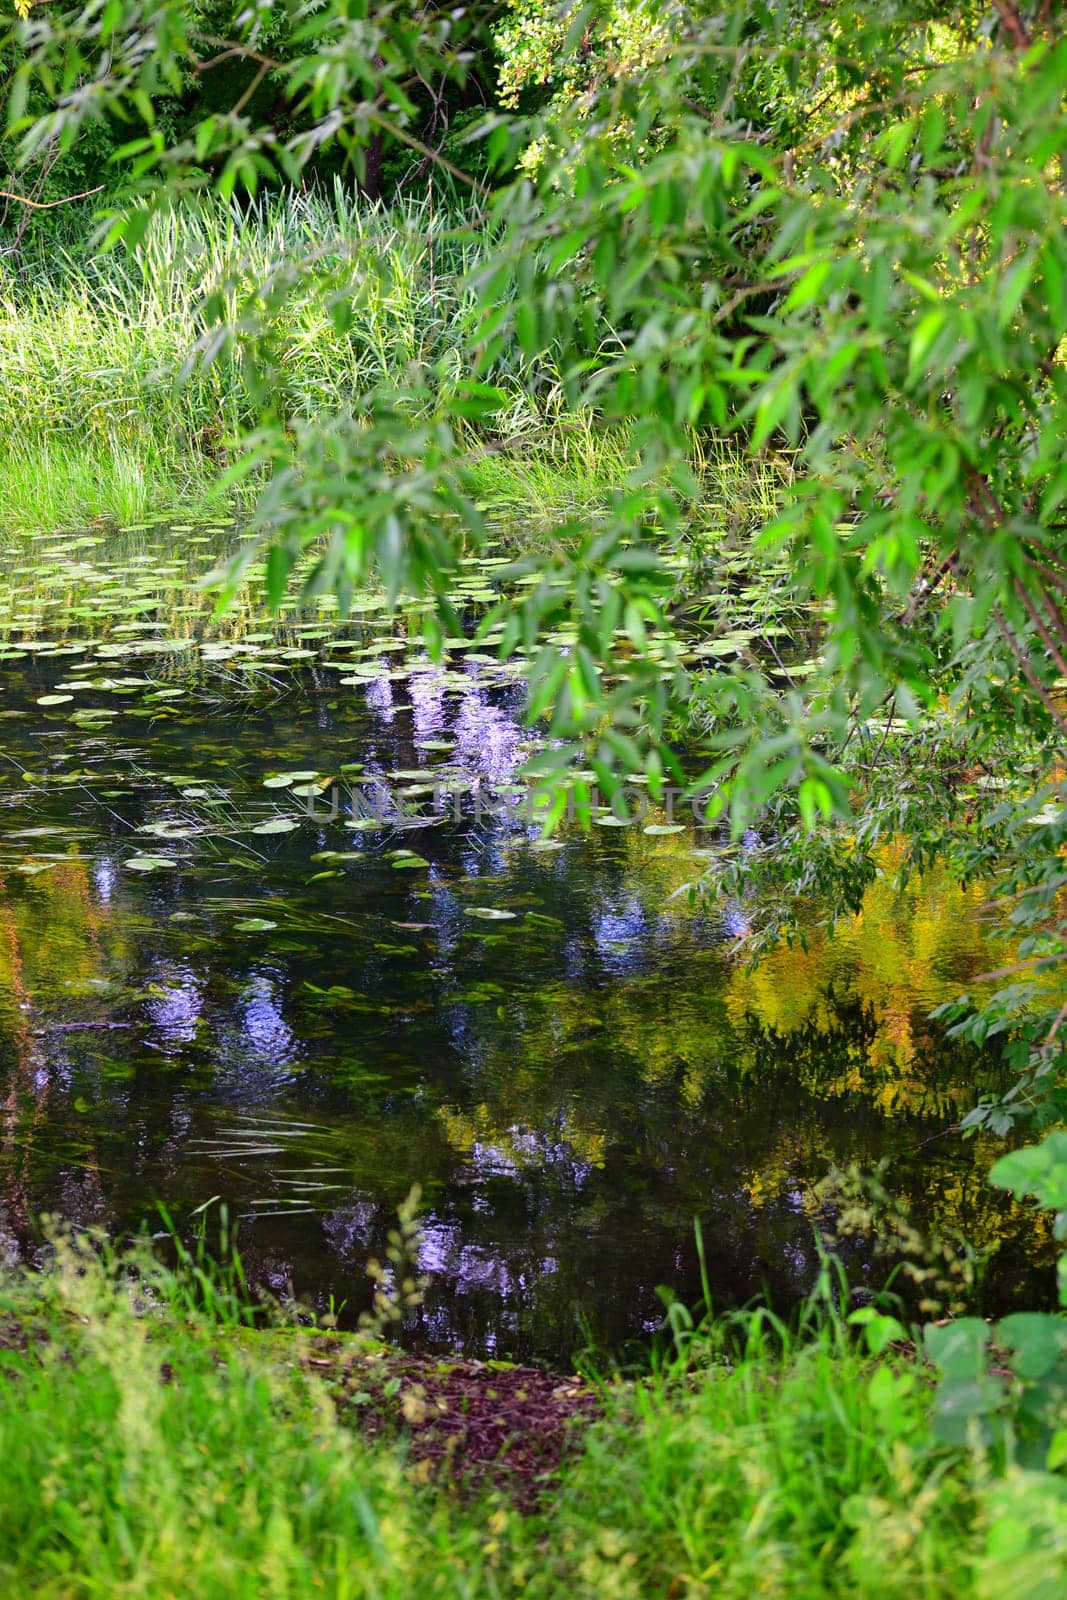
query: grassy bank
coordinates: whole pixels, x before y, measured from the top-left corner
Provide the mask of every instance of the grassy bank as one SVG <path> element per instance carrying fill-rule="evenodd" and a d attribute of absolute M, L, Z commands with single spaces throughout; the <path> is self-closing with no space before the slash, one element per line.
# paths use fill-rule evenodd
<path fill-rule="evenodd" d="M 82 441 L 43 437 L 13 442 L 0 451 L 0 542 L 4 533 L 47 532 L 84 527 L 97 521 L 124 527 L 158 513 L 228 514 L 241 504 L 220 486 L 218 466 L 193 452 L 160 446 L 150 439 Z"/>
<path fill-rule="evenodd" d="M 367 1436 L 364 1384 L 337 1382 L 339 1337 L 249 1332 L 237 1300 L 203 1284 L 144 1268 L 104 1271 L 91 1253 L 65 1248 L 47 1276 L 8 1275 L 0 1302 L 0 1593 L 6 1596 L 279 1597 L 390 1600 L 412 1597 L 674 1597 L 974 1596 L 976 1600 L 1051 1600 L 1067 1577 L 1067 1537 L 1056 1479 L 1011 1468 L 1003 1452 L 938 1445 L 929 1430 L 931 1388 L 906 1352 L 873 1362 L 832 1315 L 786 1342 L 757 1318 L 704 1332 L 680 1358 L 642 1381 L 609 1385 L 599 1398 L 599 1419 L 580 1421 L 559 1475 L 544 1486 L 532 1513 L 493 1480 L 462 1490 L 462 1457 L 434 1481 L 407 1448 L 403 1418 L 414 1424 L 441 1404 L 431 1383 L 399 1395 L 400 1431 Z M 495 1374 L 484 1369 L 468 1379 L 491 1388 Z"/>
<path fill-rule="evenodd" d="M 136 521 L 147 511 L 210 504 L 236 430 L 255 428 L 259 401 L 232 349 L 214 350 L 209 362 L 194 355 L 210 320 L 240 326 L 247 302 L 277 293 L 279 309 L 272 326 L 288 412 L 295 420 L 350 407 L 384 376 L 400 384 L 411 365 L 436 370 L 443 384 L 460 374 L 459 348 L 474 312 L 462 280 L 483 247 L 456 219 L 442 218 L 421 202 L 390 210 L 360 205 L 340 185 L 331 192 L 289 193 L 246 210 L 221 205 L 186 208 L 156 220 L 139 250 L 93 255 L 91 214 L 73 212 L 54 241 L 32 245 L 0 264 L 0 524 L 8 531 L 72 526 L 96 517 Z M 509 430 L 539 430 L 543 419 L 529 398 L 524 377 L 501 368 L 499 377 L 514 393 L 514 412 L 502 421 Z M 351 321 L 340 328 L 317 292 L 323 281 L 345 286 Z M 308 277 L 291 278 L 293 262 L 302 262 Z"/>
<path fill-rule="evenodd" d="M 239 356 L 250 310 L 270 302 L 270 365 L 292 422 L 353 412 L 376 385 L 415 390 L 431 375 L 431 392 L 446 393 L 465 378 L 476 308 L 467 278 L 491 253 L 492 239 L 469 226 L 463 214 L 414 201 L 388 208 L 359 202 L 340 185 L 329 191 L 287 192 L 250 206 L 190 205 L 156 219 L 138 250 L 93 254 L 91 213 L 72 211 L 48 246 L 38 241 L 0 262 L 0 534 L 81 526 L 98 518 L 125 524 L 153 512 L 217 510 L 234 495 L 219 488 L 236 434 L 256 429 L 260 401 Z M 625 484 L 635 462 L 628 434 L 567 413 L 558 376 L 549 364 L 534 369 L 514 346 L 505 346 L 488 374 L 507 399 L 490 426 L 470 430 L 471 489 L 493 519 L 529 538 L 569 519 L 586 526 Z M 696 520 L 715 528 L 767 517 L 780 475 L 770 465 L 755 472 L 732 447 L 694 440 L 693 468 L 707 492 Z M 238 342 L 220 347 L 206 332 L 222 321 Z"/>

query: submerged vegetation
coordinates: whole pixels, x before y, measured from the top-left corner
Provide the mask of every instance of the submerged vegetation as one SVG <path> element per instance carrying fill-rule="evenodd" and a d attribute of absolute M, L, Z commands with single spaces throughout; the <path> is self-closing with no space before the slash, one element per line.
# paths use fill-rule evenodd
<path fill-rule="evenodd" d="M 14 1595 L 655 1596 L 907 1596 L 1050 1600 L 1067 1584 L 1067 1006 L 1064 1002 L 1067 690 L 1067 38 L 1045 0 L 953 7 L 922 0 L 557 5 L 230 7 L 212 0 L 14 1 L 1 44 L 7 136 L 0 260 L 0 1075 L 0 1446 L 0 1591 Z M 236 1207 L 244 1259 L 188 1254 L 221 1204 Z M 426 1185 L 423 1225 L 389 1216 L 413 1181 Z M 161 1200 L 177 1231 L 129 1247 L 155 1215 Z"/>

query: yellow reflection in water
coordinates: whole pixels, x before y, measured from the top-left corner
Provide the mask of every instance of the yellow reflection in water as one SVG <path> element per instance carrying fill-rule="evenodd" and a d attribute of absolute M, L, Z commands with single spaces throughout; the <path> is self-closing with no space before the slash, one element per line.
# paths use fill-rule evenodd
<path fill-rule="evenodd" d="M 109 911 L 94 896 L 88 861 L 73 855 L 39 875 L 21 881 L 15 893 L 0 874 L 0 1008 L 13 1003 L 22 1010 L 44 1001 L 82 995 L 103 981 L 105 963 L 99 936 L 110 919 Z"/>
<path fill-rule="evenodd" d="M 932 1042 L 928 1011 L 966 991 L 976 978 L 1003 959 L 1003 945 L 996 943 L 983 913 L 987 899 L 982 884 L 960 885 L 941 867 L 899 889 L 893 876 L 901 851 L 887 848 L 880 863 L 885 874 L 868 888 L 860 913 L 840 921 L 833 933 L 813 925 L 805 948 L 781 946 L 766 956 L 755 970 L 737 967 L 726 990 L 726 1010 L 738 1027 L 748 1018 L 786 1039 L 804 1029 L 827 1035 L 840 1029 L 840 1007 L 850 1002 L 860 1005 L 874 1028 L 866 1044 L 851 1043 L 846 1074 L 824 1087 L 826 1094 L 868 1091 L 883 1114 L 921 1109 L 926 1090 L 920 1072 Z"/>

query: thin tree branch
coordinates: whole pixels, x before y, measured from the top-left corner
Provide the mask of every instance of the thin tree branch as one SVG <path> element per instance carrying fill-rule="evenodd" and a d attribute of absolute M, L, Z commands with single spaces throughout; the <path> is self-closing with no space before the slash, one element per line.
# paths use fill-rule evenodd
<path fill-rule="evenodd" d="M 1002 27 L 1013 45 L 1018 49 L 1025 50 L 1029 48 L 1032 42 L 1030 35 L 1013 0 L 994 0 L 995 8 L 1000 18 Z"/>
<path fill-rule="evenodd" d="M 1022 668 L 1025 675 L 1061 732 L 1067 737 L 1067 719 L 1052 699 L 1047 689 L 1037 676 L 1028 655 L 1008 628 L 1001 611 L 998 607 L 993 614 L 998 629 Z"/>
<path fill-rule="evenodd" d="M 14 201 L 26 207 L 38 210 L 52 209 L 61 206 L 89 197 L 102 191 L 105 186 L 101 184 L 91 189 L 56 200 L 45 202 L 40 201 L 12 192 L 0 190 L 0 198 Z"/>
<path fill-rule="evenodd" d="M 955 568 L 959 561 L 959 550 L 955 549 L 941 562 L 929 579 L 923 578 L 920 582 L 920 586 L 904 610 L 895 619 L 898 625 L 908 625 L 914 620 L 920 608 L 936 590 L 947 575 Z"/>
<path fill-rule="evenodd" d="M 1025 608 L 1063 677 L 1067 679 L 1067 662 L 1037 610 L 1024 585 L 1016 578 L 1014 582 L 1015 591 Z"/>

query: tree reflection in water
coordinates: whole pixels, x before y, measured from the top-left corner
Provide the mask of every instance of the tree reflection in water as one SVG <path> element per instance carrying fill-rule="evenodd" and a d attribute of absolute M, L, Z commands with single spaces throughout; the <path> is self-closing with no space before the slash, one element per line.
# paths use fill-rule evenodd
<path fill-rule="evenodd" d="M 175 870 L 142 876 L 124 869 L 132 832 L 176 816 L 173 787 L 141 777 L 104 802 L 41 789 L 8 799 L 19 826 L 78 827 L 30 872 L 17 870 L 27 844 L 5 850 L 0 899 L 0 1175 L 5 1233 L 29 1252 L 42 1210 L 119 1230 L 152 1222 L 160 1198 L 178 1220 L 220 1194 L 241 1218 L 241 1248 L 252 1273 L 324 1307 L 332 1295 L 353 1319 L 368 1297 L 364 1263 L 382 1250 L 395 1205 L 417 1181 L 427 1197 L 423 1264 L 434 1282 L 411 1341 L 454 1350 L 564 1359 L 588 1337 L 619 1350 L 658 1321 L 660 1283 L 693 1300 L 700 1290 L 691 1225 L 701 1218 L 713 1290 L 721 1306 L 764 1292 L 784 1308 L 809 1286 L 814 1267 L 812 1189 L 830 1164 L 894 1159 L 889 1181 L 914 1199 L 917 1218 L 999 1246 L 986 1283 L 990 1303 L 1033 1294 L 1046 1243 L 983 1183 L 991 1147 L 937 1135 L 998 1081 L 998 1063 L 944 1039 L 926 1014 L 1001 959 L 980 919 L 981 887 L 961 888 L 939 872 L 896 892 L 890 851 L 857 919 L 768 956 L 751 972 L 729 951 L 747 916 L 743 904 L 717 916 L 670 894 L 696 872 L 693 831 L 650 836 L 635 828 L 564 828 L 561 849 L 537 850 L 535 830 L 505 816 L 382 834 L 345 829 L 346 813 L 246 847 L 195 832 L 183 841 Z M 515 691 L 486 692 L 475 669 L 443 679 L 425 664 L 341 702 L 314 696 L 247 714 L 241 736 L 258 769 L 236 780 L 226 726 L 175 717 L 157 736 L 169 759 L 198 783 L 227 781 L 228 805 L 262 795 L 260 768 L 315 766 L 325 748 L 358 752 L 373 782 L 425 767 L 436 740 L 465 780 L 510 781 L 525 752 Z M 868 1285 L 885 1272 L 857 1245 L 849 1269 Z M 390 850 L 414 849 L 426 865 L 399 872 Z M 498 922 L 469 915 L 486 906 L 514 913 Z"/>

